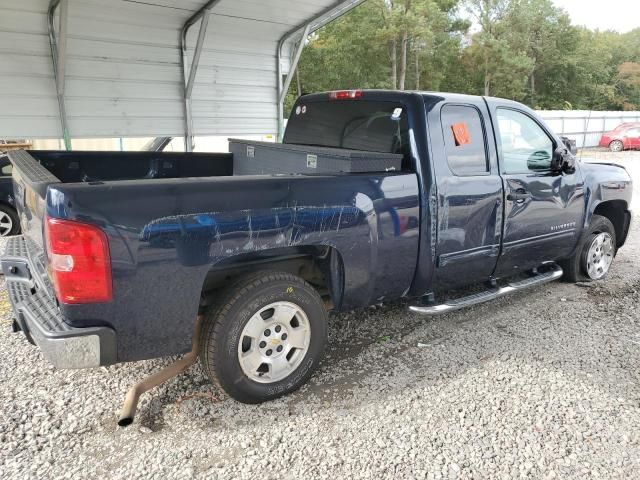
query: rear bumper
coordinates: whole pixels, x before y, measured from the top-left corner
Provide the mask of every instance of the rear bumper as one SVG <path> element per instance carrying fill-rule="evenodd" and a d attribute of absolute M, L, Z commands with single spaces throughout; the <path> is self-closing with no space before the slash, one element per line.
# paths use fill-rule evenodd
<path fill-rule="evenodd" d="M 64 320 L 52 294 L 32 277 L 23 236 L 9 238 L 6 251 L 0 262 L 6 279 L 6 285 L 14 312 L 16 322 L 22 332 L 40 348 L 45 358 L 58 368 L 65 369 L 87 368 L 113 364 L 116 360 L 116 335 L 113 329 L 106 327 L 96 327 L 78 328 L 68 325 Z"/>

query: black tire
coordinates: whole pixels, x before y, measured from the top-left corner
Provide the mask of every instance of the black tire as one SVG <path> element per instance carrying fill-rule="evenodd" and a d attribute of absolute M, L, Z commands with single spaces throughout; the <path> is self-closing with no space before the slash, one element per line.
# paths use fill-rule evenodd
<path fill-rule="evenodd" d="M 583 232 L 578 245 L 572 257 L 563 261 L 559 262 L 564 271 L 563 280 L 570 282 L 594 281 L 587 275 L 586 265 L 587 255 L 589 247 L 595 236 L 601 233 L 605 232 L 612 236 L 614 248 L 615 250 L 616 240 L 615 228 L 609 219 L 603 216 L 593 214 L 589 227 Z"/>
<path fill-rule="evenodd" d="M 15 209 L 8 205 L 0 204 L 0 212 L 7 215 L 11 222 L 11 227 L 8 232 L 0 232 L 0 236 L 9 236 L 16 235 L 20 233 L 20 227 L 19 218 L 17 213 Z"/>
<path fill-rule="evenodd" d="M 253 404 L 271 400 L 294 391 L 307 382 L 319 364 L 324 351 L 327 333 L 327 312 L 322 300 L 314 288 L 302 279 L 285 272 L 262 271 L 245 276 L 238 279 L 222 293 L 217 303 L 208 309 L 203 320 L 199 350 L 201 365 L 212 382 L 219 385 L 229 395 L 240 402 Z M 261 383 L 252 379 L 244 372 L 240 363 L 238 351 L 244 329 L 251 317 L 265 307 L 276 302 L 288 302 L 297 305 L 307 317 L 310 331 L 309 342 L 306 352 L 298 365 L 289 375 L 277 382 Z"/>

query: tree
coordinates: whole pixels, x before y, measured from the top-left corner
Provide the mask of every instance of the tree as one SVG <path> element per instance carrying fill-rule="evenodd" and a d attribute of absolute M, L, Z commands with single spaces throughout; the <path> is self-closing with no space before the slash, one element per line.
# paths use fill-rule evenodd
<path fill-rule="evenodd" d="M 531 61 L 531 70 L 528 76 L 527 94 L 524 99 L 533 106 L 538 105 L 538 92 L 545 96 L 545 84 L 548 76 L 553 76 L 556 69 L 561 69 L 564 62 L 565 49 L 571 46 L 564 40 L 572 35 L 573 28 L 566 12 L 554 6 L 551 0 L 511 0 L 505 17 L 506 29 L 510 34 L 509 40 L 513 48 L 525 54 Z"/>
<path fill-rule="evenodd" d="M 381 11 L 384 22 L 384 26 L 380 33 L 380 38 L 387 43 L 389 51 L 391 78 L 391 83 L 395 88 L 402 90 L 406 89 L 410 58 L 409 53 L 413 49 L 413 58 L 419 67 L 419 61 L 421 50 L 426 44 L 431 35 L 431 25 L 437 23 L 435 18 L 440 12 L 437 3 L 432 0 L 375 0 Z M 419 71 L 415 76 L 419 79 Z"/>
<path fill-rule="evenodd" d="M 513 57 L 509 51 L 507 43 L 503 40 L 504 32 L 502 20 L 506 14 L 508 4 L 508 0 L 468 0 L 467 5 L 467 10 L 481 30 L 473 36 L 473 42 L 469 54 L 476 59 L 471 63 L 478 63 L 482 66 L 484 95 L 490 95 L 493 80 L 499 69 Z"/>
<path fill-rule="evenodd" d="M 624 34 L 595 31 L 572 25 L 567 13 L 553 5 L 553 0 L 369 0 L 312 35 L 302 55 L 296 79 L 287 98 L 289 107 L 300 93 L 352 88 L 415 88 L 500 96 L 523 102 L 535 108 L 561 109 L 569 105 L 577 109 L 621 109 L 640 108 L 640 28 Z M 461 15 L 461 5 L 468 15 Z"/>
<path fill-rule="evenodd" d="M 616 90 L 615 80 L 617 75 L 619 62 L 616 51 L 620 48 L 620 34 L 613 32 L 604 32 L 592 31 L 582 27 L 578 29 L 578 40 L 574 50 L 566 53 L 567 63 L 567 73 L 571 74 L 568 80 L 570 84 L 564 92 L 564 96 L 578 109 L 592 109 L 599 110 L 618 109 L 621 105 Z"/>
<path fill-rule="evenodd" d="M 415 38 L 412 45 L 413 68 L 408 71 L 413 73 L 410 84 L 415 86 L 416 91 L 425 88 L 433 90 L 440 90 L 444 84 L 450 89 L 466 90 L 464 79 L 458 76 L 459 60 L 462 54 L 464 37 L 469 30 L 470 21 L 458 18 L 458 0 L 437 0 L 432 4 L 427 22 L 428 28 Z M 455 81 L 461 81 L 463 86 L 457 87 L 452 86 Z"/>
<path fill-rule="evenodd" d="M 618 89 L 621 105 L 624 110 L 635 110 L 640 109 L 640 63 L 632 62 L 624 62 L 619 66 L 617 78 L 618 82 Z"/>
<path fill-rule="evenodd" d="M 388 62 L 380 60 L 387 58 L 387 48 L 380 42 L 379 33 L 384 26 L 381 11 L 373 1 L 368 1 L 341 18 L 329 24 L 311 36 L 299 62 L 298 70 L 300 81 L 300 89 L 302 93 L 353 88 L 394 88 L 389 81 L 389 69 Z M 298 95 L 297 85 L 290 90 L 287 97 L 285 111 L 289 110 Z"/>

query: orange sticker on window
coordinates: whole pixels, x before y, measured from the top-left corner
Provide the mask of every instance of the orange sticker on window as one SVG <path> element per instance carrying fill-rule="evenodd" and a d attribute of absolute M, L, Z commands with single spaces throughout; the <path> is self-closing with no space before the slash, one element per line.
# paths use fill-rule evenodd
<path fill-rule="evenodd" d="M 456 146 L 459 146 L 471 143 L 471 138 L 466 123 L 462 122 L 458 123 L 452 125 L 452 129 L 454 136 Z"/>

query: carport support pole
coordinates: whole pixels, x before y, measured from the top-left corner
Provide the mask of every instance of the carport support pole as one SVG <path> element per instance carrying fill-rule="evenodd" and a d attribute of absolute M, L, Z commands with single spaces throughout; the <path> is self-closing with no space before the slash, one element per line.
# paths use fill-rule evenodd
<path fill-rule="evenodd" d="M 282 141 L 283 128 L 284 102 L 287 94 L 296 69 L 305 46 L 311 27 L 311 23 L 307 23 L 302 33 L 294 54 L 292 58 L 290 67 L 283 86 L 282 77 L 282 64 L 281 66 L 282 49 L 284 42 L 290 37 L 286 36 L 281 39 L 278 45 L 277 57 L 278 93 L 278 141 Z"/>
<path fill-rule="evenodd" d="M 366 0 L 338 0 L 321 13 L 290 30 L 282 37 L 278 43 L 276 52 L 277 98 L 277 139 L 281 142 L 284 132 L 284 124 L 283 120 L 284 114 L 284 102 L 290 84 L 298 64 L 299 59 L 306 42 L 308 35 L 330 22 L 340 17 L 359 5 Z M 297 47 L 296 52 L 289 69 L 286 86 L 283 86 L 282 75 L 282 49 L 285 43 L 296 36 L 303 28 L 305 30 Z"/>
<path fill-rule="evenodd" d="M 207 30 L 211 10 L 221 0 L 210 0 L 205 5 L 186 21 L 181 31 L 180 40 L 180 52 L 183 78 L 184 96 L 185 143 L 185 151 L 192 153 L 194 146 L 193 124 L 191 99 L 198 66 Z M 187 34 L 189 30 L 199 19 L 201 22 L 193 57 L 190 67 L 188 62 L 187 41 Z"/>
<path fill-rule="evenodd" d="M 71 150 L 71 145 L 65 105 L 65 72 L 67 43 L 68 7 L 68 0 L 51 0 L 49 4 L 48 13 L 48 29 L 51 52 L 59 111 L 61 125 L 63 138 L 66 150 Z M 58 6 L 60 11 L 60 19 L 59 24 L 58 39 L 56 39 L 55 17 L 55 13 Z"/>

